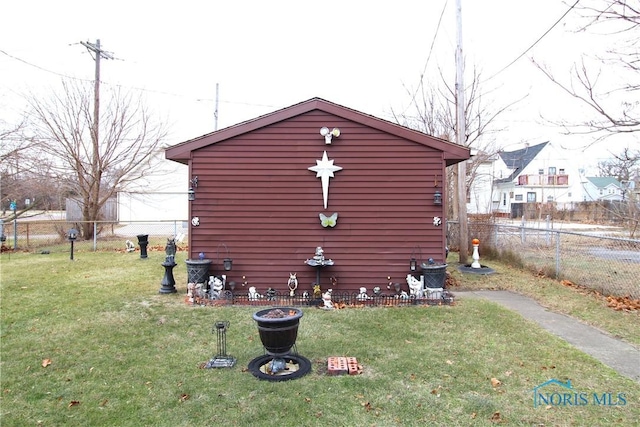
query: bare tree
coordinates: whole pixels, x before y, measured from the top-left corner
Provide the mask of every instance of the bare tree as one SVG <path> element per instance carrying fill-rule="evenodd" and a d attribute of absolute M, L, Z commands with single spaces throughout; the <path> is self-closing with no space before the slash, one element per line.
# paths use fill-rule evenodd
<path fill-rule="evenodd" d="M 34 140 L 39 142 L 41 149 L 51 160 L 51 172 L 55 175 L 60 186 L 64 187 L 69 197 L 77 201 L 82 211 L 83 226 L 81 232 L 85 239 L 93 238 L 93 228 L 89 221 L 101 220 L 101 208 L 118 192 L 132 187 L 151 172 L 151 161 L 161 148 L 161 144 L 166 135 L 165 126 L 159 122 L 153 122 L 150 114 L 144 106 L 141 98 L 135 98 L 130 94 L 123 94 L 117 89 L 111 90 L 99 117 L 99 140 L 96 140 L 93 115 L 94 107 L 93 90 L 89 85 L 65 80 L 62 84 L 62 90 L 45 99 L 33 95 L 27 98 L 31 109 L 29 117 Z"/>
<path fill-rule="evenodd" d="M 471 83 L 465 88 L 465 108 L 466 134 L 464 138 L 467 147 L 474 148 L 477 154 L 473 157 L 467 167 L 466 186 L 468 199 L 470 189 L 478 173 L 478 167 L 498 152 L 494 136 L 504 129 L 495 125 L 496 118 L 521 100 L 516 100 L 509 104 L 501 107 L 497 107 L 485 99 L 490 98 L 490 92 L 483 92 L 481 74 L 475 67 L 472 74 Z M 427 86 L 421 81 L 418 90 L 406 90 L 411 98 L 411 113 L 393 113 L 396 122 L 417 130 L 451 141 L 456 141 L 456 100 L 455 89 L 448 81 L 440 69 L 440 83 Z M 454 181 L 455 168 L 449 168 L 447 182 L 451 185 Z M 455 189 L 451 188 L 447 193 L 453 198 L 456 193 Z M 457 212 L 451 211 L 447 213 L 451 217 L 457 217 Z M 454 209 L 455 203 L 449 203 L 450 209 Z"/>
<path fill-rule="evenodd" d="M 2 120 L 0 124 L 0 179 L 2 183 L 0 195 L 0 203 L 2 207 L 1 219 L 6 219 L 8 206 L 13 202 L 16 206 L 16 210 L 8 213 L 13 217 L 20 217 L 30 208 L 36 207 L 33 205 L 26 205 L 24 200 L 37 193 L 30 183 L 35 182 L 28 178 L 45 163 L 45 159 L 34 158 L 31 153 L 38 154 L 37 143 L 24 136 L 25 121 L 21 120 L 16 124 L 11 125 Z"/>
<path fill-rule="evenodd" d="M 628 182 L 633 179 L 633 172 L 640 164 L 640 150 L 632 150 L 626 146 L 619 154 L 612 154 L 613 158 L 608 160 L 602 161 L 598 163 L 599 175 L 605 177 L 614 177 L 621 182 Z"/>
<path fill-rule="evenodd" d="M 571 97 L 577 100 L 594 114 L 592 118 L 576 123 L 564 121 L 557 123 L 564 128 L 567 134 L 582 134 L 594 137 L 593 144 L 612 135 L 627 134 L 637 134 L 640 130 L 640 103 L 637 98 L 640 87 L 640 52 L 638 45 L 640 38 L 640 6 L 636 1 L 622 0 L 586 0 L 576 8 L 581 14 L 586 23 L 581 26 L 578 31 L 594 33 L 601 37 L 615 38 L 610 47 L 602 56 L 594 57 L 583 56 L 581 62 L 573 65 L 568 82 L 558 79 L 550 69 L 534 61 L 537 66 L 554 84 Z M 605 87 L 603 82 L 611 79 L 605 79 L 605 74 L 614 69 L 618 74 L 614 79 L 620 84 Z"/>

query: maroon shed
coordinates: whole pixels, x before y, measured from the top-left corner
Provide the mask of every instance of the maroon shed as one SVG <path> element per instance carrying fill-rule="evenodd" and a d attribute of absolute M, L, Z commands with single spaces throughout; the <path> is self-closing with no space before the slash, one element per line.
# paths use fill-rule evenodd
<path fill-rule="evenodd" d="M 314 256 L 315 247 L 322 246 L 325 257 L 334 260 L 334 265 L 323 269 L 320 283 L 323 291 L 331 287 L 330 276 L 339 279 L 334 291 L 356 292 L 361 287 L 385 287 L 389 275 L 393 282 L 405 283 L 412 253 L 426 262 L 429 257 L 443 263 L 445 256 L 445 228 L 446 196 L 441 205 L 433 203 L 436 191 L 444 192 L 445 167 L 469 159 L 469 149 L 318 98 L 314 98 L 269 114 L 172 146 L 165 151 L 166 158 L 189 165 L 190 180 L 196 177 L 195 200 L 189 202 L 189 216 L 199 218 L 199 226 L 189 225 L 189 258 L 194 259 L 203 251 L 213 262 L 211 274 L 223 274 L 221 263 L 229 247 L 234 267 L 228 274 L 228 280 L 241 284 L 243 277 L 262 294 L 269 287 L 286 292 L 289 273 L 298 273 L 299 292 L 310 291 L 317 272 L 304 262 Z M 323 127 L 339 129 L 339 136 L 333 136 L 330 144 L 320 132 Z M 335 227 L 323 226 L 320 215 L 328 217 L 335 213 L 339 214 Z M 327 207 L 324 206 L 323 181 L 328 182 Z M 442 219 L 442 225 L 435 225 L 434 217 Z"/>

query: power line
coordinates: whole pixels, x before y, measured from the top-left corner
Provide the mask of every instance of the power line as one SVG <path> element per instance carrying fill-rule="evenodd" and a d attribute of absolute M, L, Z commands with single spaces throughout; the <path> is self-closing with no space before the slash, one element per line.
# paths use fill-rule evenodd
<path fill-rule="evenodd" d="M 423 87 L 424 77 L 434 48 L 436 39 L 440 28 L 444 13 L 447 7 L 448 1 L 446 1 L 441 12 L 437 26 L 431 44 L 428 56 L 423 67 L 423 71 L 420 76 L 420 81 L 412 97 L 410 105 L 412 105 L 415 101 L 419 88 Z"/>
<path fill-rule="evenodd" d="M 146 93 L 156 94 L 170 96 L 178 98 L 188 99 L 194 101 L 214 101 L 209 99 L 196 98 L 182 94 L 160 90 L 157 90 L 127 85 L 115 84 L 102 80 L 101 83 L 109 86 L 128 89 Z M 0 53 L 14 60 L 44 72 L 68 79 L 86 82 L 94 82 L 94 80 L 69 75 L 51 70 L 18 57 L 0 49 Z M 229 101 L 220 99 L 219 103 L 242 105 L 253 107 L 261 107 L 278 108 L 274 105 L 259 104 L 239 101 Z M 78 44 L 85 45 L 82 42 Z M 118 59 L 116 58 L 108 58 L 111 59 Z"/>
<path fill-rule="evenodd" d="M 485 80 L 488 81 L 492 79 L 507 69 L 530 51 L 534 47 L 555 28 L 569 13 L 572 9 L 573 10 L 581 0 L 576 0 L 574 4 L 570 6 L 568 10 L 548 29 L 532 44 L 518 56 L 508 64 L 500 70 Z"/>
<path fill-rule="evenodd" d="M 3 50 L 0 50 L 0 52 L 10 58 L 23 63 L 29 66 L 51 74 L 70 79 L 78 80 L 87 82 L 91 82 L 92 80 L 75 77 L 64 74 L 54 71 L 45 68 L 10 54 Z"/>

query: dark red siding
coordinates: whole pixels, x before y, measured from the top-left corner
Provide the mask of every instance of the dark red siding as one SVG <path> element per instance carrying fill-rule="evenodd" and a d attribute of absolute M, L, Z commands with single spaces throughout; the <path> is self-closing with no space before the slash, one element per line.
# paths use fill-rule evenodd
<path fill-rule="evenodd" d="M 405 283 L 410 257 L 414 247 L 419 246 L 424 261 L 431 257 L 438 261 L 444 259 L 445 227 L 432 224 L 434 216 L 443 217 L 444 206 L 434 206 L 435 179 L 441 192 L 445 163 L 442 151 L 319 110 L 315 110 L 194 150 L 191 154 L 191 176 L 198 176 L 196 200 L 190 203 L 190 217 L 200 217 L 200 226 L 190 228 L 190 257 L 195 259 L 200 251 L 216 262 L 218 244 L 227 244 L 234 262 L 227 279 L 240 284 L 243 276 L 262 293 L 269 287 L 286 292 L 289 273 L 297 272 L 300 292 L 310 290 L 315 278 L 315 269 L 304 264 L 305 260 L 312 257 L 316 246 L 323 246 L 326 257 L 335 260 L 335 265 L 322 271 L 321 285 L 323 290 L 330 287 L 329 276 L 338 277 L 337 291 L 356 291 L 363 285 L 371 293 L 373 286 L 386 287 L 388 275 L 395 282 Z M 330 179 L 328 209 L 323 208 L 321 180 L 308 168 L 315 165 L 325 151 L 334 164 L 343 168 Z M 322 126 L 339 128 L 342 134 L 328 146 L 319 132 Z M 319 212 L 328 216 L 335 212 L 339 214 L 336 228 L 323 228 L 320 223 Z M 227 250 L 220 248 L 220 263 Z M 214 268 L 216 273 L 222 273 L 219 262 Z"/>

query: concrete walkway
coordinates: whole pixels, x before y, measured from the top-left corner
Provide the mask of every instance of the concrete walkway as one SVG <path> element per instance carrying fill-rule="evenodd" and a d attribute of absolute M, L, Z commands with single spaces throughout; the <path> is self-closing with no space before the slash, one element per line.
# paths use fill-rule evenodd
<path fill-rule="evenodd" d="M 497 303 L 520 314 L 527 319 L 534 321 L 542 327 L 615 370 L 620 374 L 640 383 L 640 349 L 632 345 L 612 337 L 593 327 L 587 325 L 571 317 L 549 311 L 531 298 L 509 291 L 454 291 L 455 297 L 463 300 L 467 298 L 483 298 Z"/>

